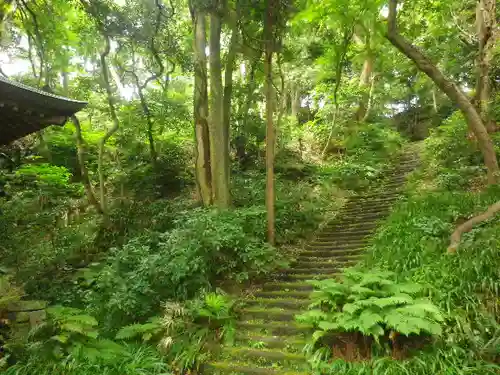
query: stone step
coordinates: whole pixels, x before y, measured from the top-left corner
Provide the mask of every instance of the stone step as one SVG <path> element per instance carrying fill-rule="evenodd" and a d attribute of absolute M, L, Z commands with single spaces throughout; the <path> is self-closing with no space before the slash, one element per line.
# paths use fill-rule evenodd
<path fill-rule="evenodd" d="M 254 296 L 260 298 L 277 298 L 284 297 L 296 299 L 308 299 L 310 293 L 307 291 L 291 291 L 287 292 L 283 291 L 258 291 L 254 293 Z"/>
<path fill-rule="evenodd" d="M 237 363 L 233 361 L 229 362 L 223 362 L 211 362 L 203 365 L 202 374 L 219 374 L 242 375 L 309 375 L 308 371 L 301 372 L 287 369 L 287 370 L 271 367 L 258 367 L 253 363 Z"/>
<path fill-rule="evenodd" d="M 359 241 L 351 241 L 344 243 L 339 244 L 334 241 L 313 241 L 306 245 L 305 249 L 306 251 L 319 250 L 326 250 L 324 249 L 333 250 L 343 250 L 341 251 L 347 250 L 358 249 L 362 248 L 368 244 L 368 240 L 363 240 Z"/>
<path fill-rule="evenodd" d="M 306 339 L 298 337 L 299 338 L 291 337 L 284 341 L 282 336 L 273 336 L 254 334 L 248 334 L 248 332 L 237 332 L 236 337 L 236 342 L 242 344 L 244 343 L 248 346 L 252 347 L 252 345 L 257 346 L 261 346 L 265 348 L 278 349 L 284 349 L 290 352 L 301 352 L 307 341 Z"/>
<path fill-rule="evenodd" d="M 397 199 L 400 195 L 400 193 L 396 192 L 391 192 L 387 194 L 384 194 L 380 192 L 375 192 L 365 195 L 360 195 L 351 197 L 348 202 L 360 202 L 377 201 L 391 199 Z"/>
<path fill-rule="evenodd" d="M 341 226 L 347 229 L 354 228 L 366 225 L 378 224 L 380 217 L 385 214 L 383 213 L 366 213 L 365 214 L 353 215 L 346 215 L 340 214 L 340 215 L 323 226 L 321 229 L 328 228 L 337 228 Z"/>
<path fill-rule="evenodd" d="M 353 215 L 355 216 L 365 214 L 371 214 L 375 213 L 382 214 L 387 214 L 390 210 L 390 205 L 384 205 L 380 204 L 374 205 L 363 205 L 357 204 L 359 205 L 350 204 L 352 205 L 345 205 L 340 214 L 341 215 Z"/>
<path fill-rule="evenodd" d="M 291 268 L 295 268 L 295 265 L 301 264 L 312 263 L 319 263 L 325 265 L 325 267 L 334 266 L 338 264 L 342 264 L 346 262 L 358 261 L 363 258 L 363 254 L 361 253 L 359 254 L 339 255 L 335 255 L 328 257 L 319 257 L 313 256 L 309 257 L 301 256 L 299 258 L 293 265 Z"/>
<path fill-rule="evenodd" d="M 354 248 L 352 249 L 348 249 L 316 250 L 311 250 L 303 251 L 298 255 L 297 260 L 313 257 L 322 258 L 326 258 L 338 256 L 356 255 L 363 254 L 363 249 L 359 248 Z"/>
<path fill-rule="evenodd" d="M 246 347 L 227 347 L 223 349 L 223 355 L 238 360 L 251 360 L 252 363 L 273 365 L 276 363 L 280 363 L 284 365 L 288 365 L 294 363 L 298 363 L 306 365 L 306 359 L 304 355 L 300 353 L 290 353 L 275 349 L 257 349 Z"/>
<path fill-rule="evenodd" d="M 296 310 L 301 310 L 305 309 L 309 305 L 310 301 L 306 299 L 300 299 L 302 300 L 297 299 L 287 298 L 255 298 L 253 299 L 248 299 L 244 300 L 244 306 L 260 306 L 268 308 L 282 308 Z"/>
<path fill-rule="evenodd" d="M 347 260 L 327 263 L 320 261 L 297 262 L 292 269 L 298 270 L 296 269 L 303 270 L 313 270 L 316 272 L 320 270 L 328 270 L 321 273 L 332 273 L 331 270 L 335 269 L 334 273 L 339 272 L 344 268 L 352 267 L 358 263 L 362 258 L 360 258 L 356 260 Z"/>
<path fill-rule="evenodd" d="M 362 238 L 374 232 L 375 227 L 373 227 L 368 229 L 366 228 L 353 229 L 352 231 L 321 231 L 316 237 L 316 239 L 325 240 L 333 239 L 356 238 Z"/>
<path fill-rule="evenodd" d="M 353 205 L 357 207 L 361 206 L 365 206 L 379 204 L 391 204 L 399 198 L 400 196 L 399 194 L 395 195 L 387 195 L 383 193 L 381 193 L 379 198 L 376 199 L 370 198 L 364 200 L 362 199 L 357 199 L 349 200 L 346 205 L 345 207 L 350 207 L 348 206 Z"/>
<path fill-rule="evenodd" d="M 333 278 L 337 278 L 342 273 L 342 269 L 322 269 L 318 270 L 312 269 L 301 269 L 300 271 L 304 273 L 296 273 L 284 274 L 280 276 L 279 280 L 284 281 L 288 281 L 292 282 L 294 281 L 315 280 L 320 280 Z"/>
<path fill-rule="evenodd" d="M 281 270 L 276 272 L 276 277 L 280 277 L 280 280 L 290 279 L 290 277 L 295 277 L 296 275 L 309 274 L 317 274 L 321 275 L 326 274 L 333 274 L 340 273 L 345 266 L 342 264 L 331 264 L 324 267 L 301 267 L 297 266 L 287 269 Z"/>
<path fill-rule="evenodd" d="M 254 332 L 263 333 L 267 335 L 280 336 L 307 335 L 313 331 L 311 327 L 297 323 L 294 321 L 284 324 L 281 322 L 260 322 L 244 321 L 240 321 L 236 323 L 238 329 Z"/>
<path fill-rule="evenodd" d="M 249 321 L 257 319 L 257 320 L 270 321 L 292 321 L 295 319 L 295 315 L 302 313 L 300 310 L 287 310 L 255 308 L 244 308 L 239 312 L 241 319 Z"/>
<path fill-rule="evenodd" d="M 323 227 L 320 233 L 336 233 L 345 231 L 350 232 L 358 230 L 371 230 L 378 226 L 378 222 L 374 220 L 370 221 L 371 220 L 366 220 L 362 221 L 354 221 L 334 223 L 330 223 Z"/>
<path fill-rule="evenodd" d="M 283 292 L 292 291 L 310 291 L 313 289 L 311 285 L 308 284 L 304 281 L 299 281 L 297 282 L 269 282 L 263 285 L 262 290 L 267 291 L 285 291 Z"/>

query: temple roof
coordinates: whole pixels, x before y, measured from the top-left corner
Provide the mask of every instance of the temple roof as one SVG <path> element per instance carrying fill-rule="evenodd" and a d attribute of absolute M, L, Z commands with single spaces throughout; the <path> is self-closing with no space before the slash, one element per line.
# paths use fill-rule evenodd
<path fill-rule="evenodd" d="M 86 102 L 74 100 L 39 90 L 20 83 L 14 82 L 0 76 L 0 145 L 4 145 L 9 143 L 28 134 L 38 131 L 45 128 L 50 125 L 64 125 L 68 118 L 85 107 L 88 104 Z"/>

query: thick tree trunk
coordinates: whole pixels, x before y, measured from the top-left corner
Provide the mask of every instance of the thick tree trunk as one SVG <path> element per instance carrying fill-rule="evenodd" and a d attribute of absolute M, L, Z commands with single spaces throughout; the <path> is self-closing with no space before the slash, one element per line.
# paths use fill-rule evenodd
<path fill-rule="evenodd" d="M 100 56 L 101 70 L 107 95 L 108 104 L 111 117 L 113 124 L 100 141 L 99 145 L 98 168 L 100 191 L 100 198 L 102 213 L 107 214 L 107 200 L 105 188 L 105 178 L 103 169 L 105 145 L 109 139 L 119 128 L 119 121 L 116 112 L 113 95 L 110 83 L 108 66 L 106 59 L 110 52 L 110 41 L 109 36 L 103 35 L 105 42 L 105 47 Z"/>
<path fill-rule="evenodd" d="M 371 51 L 367 51 L 367 55 L 363 65 L 363 68 L 360 77 L 359 83 L 359 87 L 361 91 L 361 95 L 359 104 L 358 109 L 356 113 L 356 121 L 363 121 L 367 114 L 370 98 L 372 74 L 373 70 L 374 60 L 373 55 Z"/>
<path fill-rule="evenodd" d="M 495 216 L 500 210 L 500 201 L 492 205 L 483 213 L 472 218 L 466 222 L 457 227 L 450 237 L 450 244 L 448 248 L 448 253 L 455 253 L 459 246 L 461 238 L 463 234 L 472 230 L 474 226 L 491 218 Z"/>
<path fill-rule="evenodd" d="M 491 184 L 496 183 L 499 168 L 494 145 L 481 118 L 476 109 L 467 96 L 455 83 L 446 78 L 442 72 L 419 50 L 398 33 L 396 21 L 398 0 L 390 0 L 387 39 L 406 56 L 413 61 L 418 68 L 432 79 L 437 86 L 457 105 L 463 114 L 470 129 L 476 137 L 488 171 L 488 182 Z"/>
<path fill-rule="evenodd" d="M 267 219 L 267 240 L 271 245 L 275 245 L 275 199 L 274 176 L 274 164 L 275 136 L 273 122 L 273 97 L 272 64 L 273 46 L 274 38 L 273 34 L 274 24 L 274 7 L 273 0 L 266 0 L 266 12 L 264 28 L 265 48 L 265 59 L 264 63 L 265 79 L 266 113 L 266 197 Z"/>
<path fill-rule="evenodd" d="M 194 76 L 194 115 L 196 144 L 195 148 L 196 166 L 196 178 L 199 196 L 204 206 L 208 206 L 212 204 L 212 182 L 210 160 L 210 148 L 208 118 L 208 101 L 207 78 L 207 62 L 205 50 L 206 46 L 206 16 L 202 13 L 196 10 L 192 10 L 194 30 L 194 53 L 195 57 Z"/>
<path fill-rule="evenodd" d="M 209 59 L 210 75 L 210 119 L 209 123 L 212 180 L 212 185 L 214 189 L 214 201 L 217 206 L 222 209 L 228 208 L 231 202 L 229 181 L 229 144 L 226 133 L 224 129 L 223 106 L 223 96 L 222 77 L 220 53 L 221 19 L 219 15 L 214 10 L 210 15 L 210 39 L 209 43 L 210 51 Z"/>
<path fill-rule="evenodd" d="M 484 123 L 488 130 L 492 130 L 495 126 L 492 122 L 489 113 L 489 109 L 491 98 L 491 87 L 490 80 L 491 62 L 497 37 L 496 26 L 496 0 L 480 0 L 477 2 L 476 15 L 476 26 L 478 41 L 478 53 L 476 65 L 477 71 L 475 103 L 477 109 L 480 113 Z"/>

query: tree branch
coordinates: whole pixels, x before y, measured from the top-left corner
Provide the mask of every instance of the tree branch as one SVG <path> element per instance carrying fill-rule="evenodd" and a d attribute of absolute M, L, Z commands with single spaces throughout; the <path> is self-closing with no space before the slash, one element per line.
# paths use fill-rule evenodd
<path fill-rule="evenodd" d="M 449 254 L 450 253 L 455 253 L 460 245 L 461 237 L 464 233 L 471 231 L 473 227 L 495 216 L 500 210 L 500 200 L 492 205 L 484 212 L 472 218 L 466 222 L 458 226 L 452 234 L 450 238 L 450 244 L 447 250 Z"/>

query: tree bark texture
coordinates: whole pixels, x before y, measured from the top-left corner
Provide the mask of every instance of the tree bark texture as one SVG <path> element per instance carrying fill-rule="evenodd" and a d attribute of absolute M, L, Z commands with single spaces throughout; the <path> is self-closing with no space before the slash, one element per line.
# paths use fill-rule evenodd
<path fill-rule="evenodd" d="M 104 84 L 106 91 L 109 109 L 113 124 L 111 128 L 108 129 L 106 133 L 101 139 L 99 144 L 98 167 L 101 208 L 103 213 L 107 214 L 107 200 L 105 188 L 105 178 L 103 169 L 105 145 L 109 139 L 119 128 L 119 121 L 116 112 L 113 94 L 109 78 L 109 74 L 108 65 L 106 60 L 110 52 L 110 39 L 108 35 L 103 35 L 105 42 L 105 46 L 103 50 L 100 54 L 100 58 L 101 68 Z"/>
<path fill-rule="evenodd" d="M 275 199 L 274 176 L 274 162 L 275 140 L 275 135 L 273 123 L 273 94 L 272 65 L 273 45 L 274 37 L 273 33 L 274 25 L 274 0 L 266 0 L 266 11 L 264 27 L 265 51 L 265 59 L 264 63 L 265 81 L 266 113 L 266 197 L 267 219 L 267 240 L 271 245 L 275 245 Z"/>
<path fill-rule="evenodd" d="M 358 109 L 356 113 L 356 121 L 363 121 L 367 115 L 370 98 L 372 75 L 373 72 L 374 58 L 371 51 L 367 51 L 367 55 L 364 62 L 362 71 L 360 77 L 359 86 L 361 93 Z"/>
<path fill-rule="evenodd" d="M 223 95 L 222 74 L 220 54 L 221 18 L 215 8 L 210 14 L 210 34 L 209 43 L 210 53 L 209 58 L 210 80 L 210 104 L 209 109 L 210 111 L 209 122 L 211 166 L 214 202 L 218 208 L 224 209 L 230 206 L 231 200 L 229 186 L 230 181 L 229 176 L 229 142 L 224 128 L 223 103 Z"/>
<path fill-rule="evenodd" d="M 237 17 L 240 15 L 238 10 L 233 14 L 229 15 L 231 27 L 231 36 L 224 72 L 223 110 L 223 122 L 224 138 L 228 144 L 228 154 L 230 147 L 230 133 L 231 111 L 233 84 L 233 74 L 237 52 L 237 45 L 239 37 L 237 23 Z M 228 170 L 226 175 L 230 176 L 230 164 L 228 161 L 227 166 Z"/>
<path fill-rule="evenodd" d="M 210 154 L 210 147 L 208 117 L 207 61 L 205 52 L 206 44 L 206 15 L 194 9 L 192 12 L 194 29 L 194 53 L 195 57 L 194 72 L 194 111 L 195 133 L 196 142 L 195 149 L 196 178 L 199 197 L 204 206 L 208 206 L 212 204 L 212 184 Z"/>
<path fill-rule="evenodd" d="M 489 115 L 489 107 L 491 99 L 491 92 L 490 75 L 492 58 L 497 37 L 496 26 L 496 0 L 478 0 L 476 10 L 476 29 L 478 41 L 478 54 L 476 64 L 477 73 L 475 101 L 476 107 L 480 113 L 484 123 L 487 128 L 495 127 Z"/>
<path fill-rule="evenodd" d="M 387 39 L 398 49 L 411 60 L 412 60 L 419 69 L 432 79 L 437 86 L 457 105 L 463 114 L 470 129 L 476 137 L 488 171 L 488 182 L 492 184 L 496 183 L 499 170 L 497 158 L 493 142 L 478 112 L 465 93 L 453 82 L 445 77 L 435 64 L 417 48 L 407 41 L 404 37 L 400 35 L 397 29 L 397 6 L 398 0 L 390 0 L 389 7 L 389 13 Z"/>
<path fill-rule="evenodd" d="M 85 163 L 85 143 L 82 135 L 81 126 L 79 120 L 74 114 L 71 119 L 75 127 L 75 135 L 77 147 L 77 156 L 81 174 L 82 182 L 84 186 L 89 203 L 93 205 L 98 213 L 103 214 L 102 208 L 95 195 L 89 176 L 87 167 Z"/>

